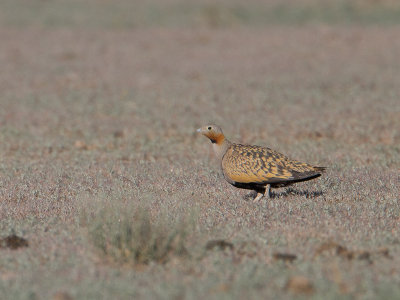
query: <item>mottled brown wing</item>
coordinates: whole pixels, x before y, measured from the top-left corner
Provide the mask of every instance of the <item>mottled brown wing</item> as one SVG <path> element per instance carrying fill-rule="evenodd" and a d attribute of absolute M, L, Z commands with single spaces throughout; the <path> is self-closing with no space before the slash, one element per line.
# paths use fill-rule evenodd
<path fill-rule="evenodd" d="M 224 156 L 222 162 L 222 166 L 225 177 L 231 182 L 246 183 L 265 184 L 281 182 L 287 182 L 309 177 L 319 173 L 316 168 L 308 164 L 293 160 L 271 149 L 263 147 L 237 144 L 233 144 L 228 150 Z"/>

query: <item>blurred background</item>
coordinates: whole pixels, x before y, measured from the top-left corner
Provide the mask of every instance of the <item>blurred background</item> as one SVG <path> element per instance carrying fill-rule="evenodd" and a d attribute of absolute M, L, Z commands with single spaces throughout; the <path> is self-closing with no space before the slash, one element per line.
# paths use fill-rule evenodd
<path fill-rule="evenodd" d="M 213 1 L 204 0 L 200 1 L 190 0 L 160 0 L 138 1 L 118 0 L 114 1 L 100 0 L 87 0 L 83 1 L 75 0 L 68 1 L 64 0 L 21 0 L 17 1 L 3 0 L 1 4 L 1 25 L 6 26 L 36 26 L 50 28 L 70 27 L 77 28 L 128 29 L 144 27 L 190 28 L 197 27 L 210 27 L 214 28 L 238 26 L 298 25 L 311 24 L 360 24 L 378 24 L 382 25 L 399 24 L 400 4 L 394 0 L 334 0 L 330 1 L 318 0 L 269 0 L 265 1 L 251 0 L 245 2 L 236 0 L 228 1 L 223 0 Z"/>
<path fill-rule="evenodd" d="M 1 0 L 0 5 L 1 65 L 0 86 L 2 91 L 0 121 L 8 125 L 2 129 L 28 136 L 27 146 L 60 148 L 89 143 L 101 148 L 114 144 L 116 137 L 125 137 L 127 156 L 143 159 L 144 152 L 153 153 L 146 156 L 152 160 L 157 156 L 173 156 L 176 151 L 161 153 L 157 147 L 162 142 L 174 147 L 173 139 L 178 140 L 181 146 L 199 141 L 191 137 L 195 128 L 209 121 L 219 123 L 235 139 L 284 145 L 320 140 L 345 147 L 352 143 L 365 146 L 365 142 L 393 144 L 400 140 L 394 129 L 398 124 L 399 40 L 400 2 L 391 0 L 333 0 L 234 1 L 152 0 L 147 1 L 65 0 Z"/>

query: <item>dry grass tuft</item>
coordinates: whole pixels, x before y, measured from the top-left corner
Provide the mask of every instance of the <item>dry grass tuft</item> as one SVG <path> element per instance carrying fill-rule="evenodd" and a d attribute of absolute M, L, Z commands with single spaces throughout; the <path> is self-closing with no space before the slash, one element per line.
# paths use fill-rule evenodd
<path fill-rule="evenodd" d="M 188 233 L 188 228 L 186 220 L 174 223 L 168 222 L 164 216 L 159 216 L 155 219 L 151 218 L 149 211 L 144 207 L 129 207 L 126 209 L 117 209 L 106 206 L 91 215 L 86 213 L 85 217 L 87 221 L 88 233 L 91 241 L 96 248 L 100 250 L 101 254 L 112 261 L 124 264 L 147 264 L 151 262 L 165 263 L 173 256 L 182 257 L 188 255 L 185 244 Z"/>

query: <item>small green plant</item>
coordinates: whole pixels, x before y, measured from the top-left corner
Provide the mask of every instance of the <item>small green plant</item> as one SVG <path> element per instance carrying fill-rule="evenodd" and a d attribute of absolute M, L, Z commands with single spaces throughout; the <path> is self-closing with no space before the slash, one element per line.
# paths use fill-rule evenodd
<path fill-rule="evenodd" d="M 173 222 L 175 223 L 168 222 L 164 216 L 157 216 L 156 220 L 152 219 L 148 210 L 144 207 L 140 207 L 124 209 L 106 206 L 98 210 L 99 211 L 87 219 L 88 233 L 91 241 L 100 252 L 108 258 L 118 263 L 147 264 L 152 261 L 159 263 L 165 263 L 173 256 L 187 256 L 187 251 L 185 246 L 188 230 L 187 221 Z M 86 217 L 90 216 L 86 213 Z"/>

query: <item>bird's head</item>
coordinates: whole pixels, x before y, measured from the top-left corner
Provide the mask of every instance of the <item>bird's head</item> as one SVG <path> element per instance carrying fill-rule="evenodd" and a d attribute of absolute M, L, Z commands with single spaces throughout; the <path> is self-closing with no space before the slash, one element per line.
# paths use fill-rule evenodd
<path fill-rule="evenodd" d="M 224 135 L 221 128 L 219 126 L 215 125 L 206 125 L 196 130 L 199 132 L 208 138 L 209 138 L 212 143 L 215 143 L 219 145 L 223 143 L 225 139 Z"/>

